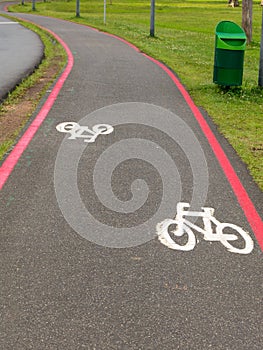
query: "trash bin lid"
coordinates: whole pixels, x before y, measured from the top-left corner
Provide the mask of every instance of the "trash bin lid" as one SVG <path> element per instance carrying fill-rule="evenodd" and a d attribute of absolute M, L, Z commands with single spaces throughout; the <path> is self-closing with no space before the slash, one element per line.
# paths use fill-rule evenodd
<path fill-rule="evenodd" d="M 243 50 L 245 49 L 246 41 L 246 35 L 244 31 L 240 26 L 233 22 L 229 21 L 222 21 L 217 24 L 215 32 L 216 34 L 217 40 L 216 47 L 218 48 L 236 50 Z"/>

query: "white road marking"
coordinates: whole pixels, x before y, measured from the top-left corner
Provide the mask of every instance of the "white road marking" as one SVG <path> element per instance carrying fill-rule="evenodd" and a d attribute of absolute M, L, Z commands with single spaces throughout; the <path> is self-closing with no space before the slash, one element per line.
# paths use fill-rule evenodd
<path fill-rule="evenodd" d="M 203 212 L 198 212 L 183 210 L 190 207 L 189 203 L 182 203 L 180 201 L 177 205 L 177 214 L 175 219 L 167 219 L 158 224 L 156 228 L 159 241 L 171 249 L 185 251 L 193 250 L 198 241 L 194 234 L 193 229 L 204 235 L 204 240 L 212 242 L 219 241 L 232 253 L 247 254 L 251 253 L 254 247 L 254 243 L 250 235 L 237 225 L 229 223 L 220 223 L 214 216 L 214 208 L 204 207 L 202 208 Z M 202 218 L 203 222 L 204 228 L 201 228 L 195 224 L 185 219 L 186 216 Z M 175 243 L 176 237 L 183 237 L 181 236 L 187 237 L 187 242 L 182 244 Z M 240 248 L 230 243 L 241 238 L 243 241 L 243 247 Z M 169 227 L 172 225 L 176 225 L 176 229 L 169 232 Z M 213 231 L 212 222 L 215 226 L 215 231 Z"/>
<path fill-rule="evenodd" d="M 70 135 L 69 139 L 83 138 L 84 142 L 91 143 L 95 142 L 96 138 L 101 134 L 108 134 L 112 133 L 114 129 L 111 125 L 105 124 L 100 124 L 94 125 L 91 130 L 90 128 L 86 126 L 80 126 L 78 123 L 74 122 L 64 122 L 57 125 L 56 128 L 59 132 L 65 133 L 69 133 Z"/>
<path fill-rule="evenodd" d="M 0 22 L 0 25 L 9 24 L 20 24 L 17 22 Z"/>

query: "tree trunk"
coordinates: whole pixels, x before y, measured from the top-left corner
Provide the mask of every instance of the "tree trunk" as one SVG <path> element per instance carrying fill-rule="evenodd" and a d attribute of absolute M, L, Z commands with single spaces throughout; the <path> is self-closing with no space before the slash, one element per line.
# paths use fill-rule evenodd
<path fill-rule="evenodd" d="M 247 43 L 250 44 L 252 40 L 252 10 L 253 0 L 243 0 L 242 3 L 242 26 L 246 34 L 247 38 Z"/>

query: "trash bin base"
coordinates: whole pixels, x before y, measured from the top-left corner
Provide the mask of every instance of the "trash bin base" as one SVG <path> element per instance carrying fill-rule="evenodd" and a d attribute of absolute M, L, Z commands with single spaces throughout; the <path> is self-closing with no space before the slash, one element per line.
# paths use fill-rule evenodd
<path fill-rule="evenodd" d="M 213 82 L 219 85 L 230 86 L 242 86 L 243 70 L 237 69 L 227 69 L 215 66 L 214 69 Z"/>

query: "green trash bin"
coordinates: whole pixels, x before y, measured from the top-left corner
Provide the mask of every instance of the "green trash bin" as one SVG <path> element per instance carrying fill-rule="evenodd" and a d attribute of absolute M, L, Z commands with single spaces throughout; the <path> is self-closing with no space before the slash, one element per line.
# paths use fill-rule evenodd
<path fill-rule="evenodd" d="M 244 54 L 246 43 L 246 35 L 242 28 L 233 22 L 229 21 L 222 21 L 218 23 L 216 29 L 215 48 L 214 65 L 213 82 L 220 85 L 229 86 L 238 86 L 242 85 L 243 72 Z"/>

